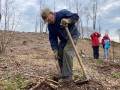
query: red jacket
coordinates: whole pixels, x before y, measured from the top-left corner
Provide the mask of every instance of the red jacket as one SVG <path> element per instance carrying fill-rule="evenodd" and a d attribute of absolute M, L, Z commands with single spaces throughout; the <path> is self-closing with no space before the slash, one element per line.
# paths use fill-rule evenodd
<path fill-rule="evenodd" d="M 99 43 L 99 39 L 97 39 L 101 36 L 98 32 L 96 36 L 95 33 L 92 33 L 91 37 L 92 41 L 92 46 L 99 46 L 100 44 Z"/>
<path fill-rule="evenodd" d="M 104 46 L 105 43 L 104 42 L 105 40 L 109 40 L 109 44 L 111 44 L 111 41 L 109 37 L 105 37 L 105 35 L 102 39 L 102 41 L 101 41 Z"/>

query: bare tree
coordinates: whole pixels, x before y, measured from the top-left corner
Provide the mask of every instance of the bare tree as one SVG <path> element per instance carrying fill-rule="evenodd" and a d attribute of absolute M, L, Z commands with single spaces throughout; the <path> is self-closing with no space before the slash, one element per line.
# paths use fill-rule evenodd
<path fill-rule="evenodd" d="M 82 34 L 81 37 L 83 40 L 84 34 L 83 26 L 82 22 L 82 18 L 80 16 L 80 18 L 81 30 Z"/>
<path fill-rule="evenodd" d="M 55 7 L 56 9 L 55 4 L 55 0 L 54 1 L 54 13 L 55 11 Z"/>
<path fill-rule="evenodd" d="M 119 37 L 119 43 L 120 41 L 120 28 L 119 30 L 118 28 L 117 33 Z"/>
<path fill-rule="evenodd" d="M 70 10 L 71 6 L 70 5 L 70 0 L 63 0 L 66 1 L 66 9 Z"/>
<path fill-rule="evenodd" d="M 42 19 L 40 17 L 40 34 L 42 31 L 42 27 L 41 23 Z M 40 10 L 41 11 L 42 6 L 42 0 L 40 0 L 39 4 L 40 2 L 40 8 L 39 6 Z M 41 13 L 40 11 L 40 15 Z"/>
<path fill-rule="evenodd" d="M 14 1 L 10 1 L 10 4 L 8 6 L 8 11 L 7 22 L 8 22 L 7 26 L 8 28 L 6 29 L 11 30 L 9 29 L 10 23 L 10 18 L 14 15 L 13 11 L 14 13 L 15 6 L 11 5 L 15 2 Z"/>
<path fill-rule="evenodd" d="M 15 31 L 18 26 L 22 13 L 20 13 L 20 15 L 15 27 L 14 30 Z"/>
<path fill-rule="evenodd" d="M 3 30 L 7 30 L 7 18 L 8 6 L 8 0 L 5 0 L 5 29 Z"/>
<path fill-rule="evenodd" d="M 46 5 L 45 1 L 41 0 L 39 0 L 40 7 L 39 5 L 40 13 L 39 21 L 40 23 L 40 33 L 44 32 L 43 31 L 43 28 L 44 22 L 42 18 L 41 17 L 41 13 L 44 8 L 48 6 Z"/>
<path fill-rule="evenodd" d="M 78 13 L 80 18 L 81 18 L 82 13 L 81 15 L 83 2 L 82 0 L 74 0 L 74 5 L 73 3 L 74 7 L 75 5 L 76 13 Z M 77 23 L 77 27 L 79 27 L 79 20 Z"/>
<path fill-rule="evenodd" d="M 89 13 L 88 7 L 83 8 L 85 9 L 84 12 L 85 10 L 85 15 L 87 26 L 87 38 L 89 38 L 90 34 L 88 24 L 89 18 L 91 18 L 90 11 Z"/>
<path fill-rule="evenodd" d="M 7 5 L 8 1 L 9 0 L 5 0 L 5 28 L 3 32 L 2 31 L 1 42 L 0 49 L 0 53 L 3 53 L 5 50 L 5 41 L 6 33 L 7 21 L 7 16 L 8 4 Z M 0 4 L 0 6 L 1 6 L 1 5 Z"/>
<path fill-rule="evenodd" d="M 39 20 L 38 19 L 39 15 L 37 15 L 36 18 L 35 29 L 36 34 L 37 33 L 38 23 L 39 25 Z"/>
<path fill-rule="evenodd" d="M 0 53 L 3 53 L 5 51 L 6 43 L 7 45 L 10 41 L 12 36 L 12 33 L 10 32 L 13 30 L 14 23 L 14 18 L 15 14 L 14 10 L 15 8 L 14 4 L 13 4 L 15 0 L 5 0 L 4 3 L 5 1 L 4 5 L 6 6 L 3 6 L 2 11 L 2 15 L 4 15 L 5 19 L 5 23 L 4 21 L 5 25 L 4 23 L 5 27 L 4 30 L 2 32 L 1 38 L 0 49 Z M 13 23 L 11 24 L 10 23 L 10 19 L 13 15 Z M 11 31 L 9 31 L 8 33 L 7 30 L 9 30 L 10 25 L 13 25 L 12 26 L 12 28 Z M 16 26 L 14 30 L 17 28 L 17 27 L 19 23 L 20 18 L 19 17 L 18 24 L 17 22 Z"/>
<path fill-rule="evenodd" d="M 99 28 L 98 26 L 99 30 L 100 35 L 101 33 L 101 28 L 102 24 L 103 24 L 108 21 L 104 20 L 103 19 L 104 15 L 104 11 L 102 10 L 97 14 L 99 14 L 98 17 L 97 21 L 98 23 Z"/>
<path fill-rule="evenodd" d="M 101 33 L 101 19 L 100 15 L 98 21 L 99 29 L 99 33 Z"/>
<path fill-rule="evenodd" d="M 78 0 L 74 0 L 75 2 L 76 9 L 77 13 L 79 12 L 78 9 L 79 11 L 78 5 L 79 7 L 78 3 L 79 5 Z M 77 27 L 78 29 L 78 24 L 79 24 L 77 21 Z"/>
<path fill-rule="evenodd" d="M 92 8 L 93 16 L 93 30 L 96 30 L 96 24 L 97 14 L 101 7 L 105 1 L 106 0 L 91 0 L 92 4 Z"/>
<path fill-rule="evenodd" d="M 9 24 L 10 18 L 11 18 L 13 14 L 13 9 L 14 11 L 13 6 L 15 8 L 13 5 L 13 4 L 15 0 L 10 0 L 12 1 L 8 0 L 5 0 L 5 6 L 3 12 L 3 13 L 5 17 L 5 28 L 3 29 L 8 30 L 9 30 Z"/>
<path fill-rule="evenodd" d="M 71 10 L 71 4 L 73 3 L 69 2 L 72 0 L 62 0 L 60 1 L 65 2 L 65 5 L 67 10 Z"/>
<path fill-rule="evenodd" d="M 14 24 L 15 15 L 14 8 L 13 9 L 13 19 L 11 31 L 13 30 Z"/>
<path fill-rule="evenodd" d="M 0 23 L 1 21 L 2 16 L 1 13 L 1 0 L 0 1 Z"/>
<path fill-rule="evenodd" d="M 46 28 L 46 33 L 48 33 L 48 27 L 47 29 L 48 25 L 47 23 Z"/>
<path fill-rule="evenodd" d="M 76 25 L 78 29 L 81 33 L 81 38 L 83 38 L 85 36 L 83 35 L 84 33 L 83 27 L 82 16 L 84 12 L 83 9 L 84 1 L 82 0 L 74 0 L 73 6 L 74 4 L 76 11 L 77 14 L 78 12 L 79 18 L 79 19 L 77 23 L 76 24 Z"/>
<path fill-rule="evenodd" d="M 92 9 L 93 7 L 93 30 L 97 29 L 95 28 L 96 24 L 96 20 L 97 12 L 97 4 L 98 4 L 97 0 L 93 0 L 92 4 L 93 3 Z"/>
<path fill-rule="evenodd" d="M 108 29 L 107 28 L 106 33 L 110 34 L 109 33 Z"/>

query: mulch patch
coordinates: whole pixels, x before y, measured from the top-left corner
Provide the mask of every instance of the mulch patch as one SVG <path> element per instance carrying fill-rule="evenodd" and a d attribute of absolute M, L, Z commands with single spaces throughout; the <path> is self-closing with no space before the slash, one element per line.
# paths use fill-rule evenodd
<path fill-rule="evenodd" d="M 97 68 L 99 73 L 108 74 L 110 74 L 112 71 L 112 67 L 108 66 L 98 66 Z"/>

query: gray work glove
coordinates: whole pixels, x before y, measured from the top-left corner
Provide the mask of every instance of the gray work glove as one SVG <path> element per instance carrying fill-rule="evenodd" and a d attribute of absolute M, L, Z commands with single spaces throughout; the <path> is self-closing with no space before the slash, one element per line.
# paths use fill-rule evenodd
<path fill-rule="evenodd" d="M 60 25 L 64 26 L 62 27 L 67 27 L 69 23 L 70 24 L 71 23 L 71 19 L 69 18 L 63 18 L 61 21 Z"/>
<path fill-rule="evenodd" d="M 58 56 L 58 50 L 56 49 L 53 50 L 54 58 L 56 60 L 61 58 Z"/>

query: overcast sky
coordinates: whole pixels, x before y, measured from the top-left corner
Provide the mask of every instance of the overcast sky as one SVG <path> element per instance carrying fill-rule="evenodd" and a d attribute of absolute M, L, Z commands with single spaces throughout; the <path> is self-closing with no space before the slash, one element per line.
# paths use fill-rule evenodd
<path fill-rule="evenodd" d="M 33 32 L 35 31 L 35 28 L 36 16 L 39 15 L 40 11 L 39 10 L 39 0 L 15 0 L 16 9 L 15 10 L 15 23 L 14 27 L 15 27 L 18 21 L 20 14 L 21 13 L 22 13 L 20 19 L 19 23 L 17 27 L 16 31 Z M 106 1 L 102 7 L 100 8 L 101 12 L 97 13 L 99 14 L 97 15 L 102 14 L 102 19 L 104 22 L 105 23 L 101 24 L 102 34 L 101 32 L 102 36 L 102 38 L 107 29 L 109 32 L 109 36 L 111 39 L 112 40 L 118 41 L 118 36 L 116 32 L 114 32 L 118 29 L 120 29 L 120 0 L 106 0 Z M 65 0 L 56 0 L 55 3 L 56 6 L 55 11 L 60 11 L 58 10 L 64 9 L 66 8 L 65 4 Z M 47 2 L 46 3 L 47 7 L 49 7 L 53 12 L 54 10 L 54 0 L 42 0 Z M 3 15 L 1 23 L 2 29 L 4 29 L 4 17 Z M 92 27 L 92 23 L 91 25 L 92 20 L 89 22 L 89 27 Z M 4 1 L 6 0 L 2 0 L 2 8 L 4 5 Z M 75 12 L 75 10 L 71 10 L 74 12 Z M 98 29 L 98 26 L 95 27 Z M 83 18 L 83 22 L 85 22 L 84 20 Z M 39 25 L 38 28 L 39 30 Z M 11 20 L 12 22 L 12 19 Z"/>

